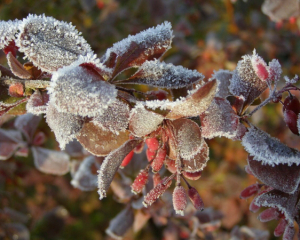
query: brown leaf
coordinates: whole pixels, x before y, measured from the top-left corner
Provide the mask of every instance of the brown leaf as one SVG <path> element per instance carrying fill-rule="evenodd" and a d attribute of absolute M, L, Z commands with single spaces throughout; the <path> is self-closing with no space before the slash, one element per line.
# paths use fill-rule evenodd
<path fill-rule="evenodd" d="M 10 51 L 7 55 L 7 60 L 11 70 L 14 75 L 22 79 L 32 79 L 33 77 L 23 66 L 13 55 Z"/>
<path fill-rule="evenodd" d="M 94 155 L 99 156 L 104 156 L 108 155 L 111 151 L 116 149 L 126 142 L 129 138 L 129 133 L 128 131 L 122 132 L 119 133 L 119 135 L 115 134 L 110 131 L 106 131 L 104 130 L 100 127 L 91 122 L 84 124 L 81 130 L 77 136 L 78 141 L 82 144 L 85 149 Z"/>

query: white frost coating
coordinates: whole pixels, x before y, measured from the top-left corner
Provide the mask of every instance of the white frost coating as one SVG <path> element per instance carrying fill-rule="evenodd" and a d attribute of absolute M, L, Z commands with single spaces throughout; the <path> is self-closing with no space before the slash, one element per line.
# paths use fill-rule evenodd
<path fill-rule="evenodd" d="M 16 36 L 16 35 L 18 32 L 18 27 L 21 22 L 22 21 L 16 20 L 12 21 L 0 21 L 0 49 L 2 49 L 10 43 L 10 41 L 15 40 Z"/>
<path fill-rule="evenodd" d="M 96 125 L 101 127 L 103 130 L 110 131 L 118 135 L 120 131 L 124 131 L 128 128 L 130 110 L 128 104 L 125 103 L 121 101 L 117 100 L 115 103 L 111 104 L 103 114 L 94 118 L 92 122 Z"/>
<path fill-rule="evenodd" d="M 224 70 L 219 70 L 215 72 L 214 73 L 210 80 L 215 79 L 216 79 L 218 83 L 218 87 L 216 95 L 216 97 L 226 98 L 229 95 L 231 95 L 228 88 L 230 83 L 230 79 L 232 78 L 233 73 L 232 71 Z"/>
<path fill-rule="evenodd" d="M 274 82 L 278 82 L 280 79 L 280 77 L 282 73 L 282 69 L 280 64 L 278 60 L 277 59 L 273 59 L 270 63 L 269 61 L 269 69 L 270 75 L 270 79 L 274 81 Z"/>
<path fill-rule="evenodd" d="M 230 81 L 230 84 L 229 89 L 232 94 L 236 96 L 241 96 L 245 97 L 246 103 L 246 104 L 250 104 L 267 88 L 267 84 L 266 81 L 262 81 L 257 75 L 254 70 L 252 64 L 252 58 L 254 58 L 258 57 L 255 52 L 253 55 L 246 55 L 242 57 L 243 59 L 238 62 L 236 70 L 234 70 L 233 75 L 233 76 Z"/>
<path fill-rule="evenodd" d="M 200 115 L 201 119 L 202 131 L 202 136 L 205 138 L 211 139 L 215 137 L 225 137 L 230 139 L 235 137 L 237 134 L 237 128 L 239 121 L 238 117 L 232 108 L 227 100 L 220 98 L 214 98 L 214 99 L 208 109 L 204 113 Z"/>
<path fill-rule="evenodd" d="M 242 144 L 247 152 L 254 157 L 254 160 L 263 162 L 261 163 L 273 166 L 279 164 L 287 164 L 290 166 L 293 164 L 300 165 L 300 153 L 298 150 L 290 148 L 282 143 L 277 139 L 272 137 L 265 132 L 253 126 L 247 131 L 242 140 Z"/>
<path fill-rule="evenodd" d="M 19 51 L 24 52 L 25 56 L 37 66 L 47 72 L 53 72 L 62 67 L 67 66 L 78 59 L 81 56 L 94 55 L 89 45 L 71 23 L 59 21 L 51 17 L 47 17 L 44 15 L 39 16 L 35 15 L 30 15 L 26 18 L 25 18 L 19 26 L 20 33 L 16 41 L 16 45 L 19 47 Z"/>
<path fill-rule="evenodd" d="M 150 55 L 153 50 L 154 50 L 154 47 L 159 48 L 165 48 L 167 51 L 170 47 L 173 35 L 173 33 L 171 23 L 167 22 L 164 22 L 164 23 L 152 28 L 150 28 L 139 33 L 133 36 L 129 35 L 126 39 L 124 39 L 121 41 L 114 44 L 113 47 L 109 48 L 106 53 L 102 62 L 103 62 L 107 61 L 113 51 L 115 53 L 119 56 L 125 54 L 128 50 L 132 42 L 136 43 L 140 46 L 148 50 Z"/>
<path fill-rule="evenodd" d="M 26 109 L 28 113 L 31 113 L 35 115 L 38 115 L 46 113 L 47 109 L 47 106 L 45 105 L 43 97 L 40 91 L 38 90 L 36 90 L 30 97 L 28 101 L 27 100 Z"/>
<path fill-rule="evenodd" d="M 68 143 L 74 139 L 80 131 L 82 127 L 83 123 L 83 121 L 82 117 L 76 115 L 60 112 L 58 112 L 56 108 L 52 105 L 49 105 L 47 109 L 46 116 L 46 121 L 50 128 L 54 133 L 57 141 L 59 144 L 61 149 L 64 150 L 67 143 Z"/>
<path fill-rule="evenodd" d="M 82 161 L 78 169 L 75 173 L 72 180 L 71 179 L 71 183 L 74 187 L 78 188 L 83 191 L 91 191 L 97 188 L 97 176 L 91 172 L 91 167 L 95 162 L 95 157 L 93 156 L 88 156 Z"/>
<path fill-rule="evenodd" d="M 37 169 L 41 171 L 41 172 L 58 175 L 62 175 L 68 172 L 69 170 L 69 155 L 63 152 L 55 151 L 35 146 L 31 148 L 33 155 L 34 159 L 34 163 Z"/>
<path fill-rule="evenodd" d="M 129 80 L 129 82 L 141 84 L 146 84 L 151 86 L 155 86 L 167 88 L 181 88 L 201 81 L 204 77 L 202 74 L 195 70 L 190 70 L 181 66 L 175 66 L 172 64 L 168 64 L 161 62 L 157 60 L 147 61 L 143 63 L 139 70 L 137 74 L 135 74 L 131 77 L 132 81 Z M 127 81 L 123 83 L 128 83 Z"/>
<path fill-rule="evenodd" d="M 142 102 L 138 102 L 135 108 L 131 110 L 129 124 L 130 124 L 129 128 L 132 133 L 133 134 L 138 137 L 142 137 L 154 131 L 158 128 L 159 124 L 161 124 L 164 119 L 162 115 L 146 110 L 144 106 L 143 107 Z"/>
<path fill-rule="evenodd" d="M 97 75 L 92 74 L 82 67 L 70 65 L 59 70 L 53 74 L 50 85 L 48 88 L 48 92 L 50 96 L 50 101 L 60 112 L 71 113 L 76 115 L 92 117 L 103 114 L 108 107 L 110 105 L 116 101 L 117 91 L 114 85 L 101 81 Z"/>

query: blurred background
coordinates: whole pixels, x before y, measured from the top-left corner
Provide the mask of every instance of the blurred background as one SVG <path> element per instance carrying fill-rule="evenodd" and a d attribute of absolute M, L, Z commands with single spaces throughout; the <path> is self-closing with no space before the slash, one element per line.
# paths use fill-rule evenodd
<path fill-rule="evenodd" d="M 24 19 L 29 14 L 44 14 L 66 22 L 72 22 L 91 46 L 94 51 L 99 57 L 115 42 L 166 21 L 171 22 L 174 30 L 174 37 L 172 47 L 163 57 L 164 61 L 197 70 L 209 79 L 214 71 L 221 69 L 234 70 L 241 56 L 252 53 L 253 49 L 268 62 L 275 58 L 282 64 L 284 74 L 291 78 L 296 74 L 300 74 L 299 64 L 300 60 L 299 19 L 291 14 L 280 20 L 273 21 L 260 10 L 264 1 L 258 0 L 241 1 L 218 0 L 89 0 L 0 0 L 0 20 Z M 30 231 L 31 239 L 111 239 L 104 233 L 111 219 L 124 208 L 123 204 L 116 201 L 112 194 L 100 202 L 96 191 L 83 192 L 70 185 L 70 175 L 56 176 L 43 174 L 33 167 L 32 158 L 14 157 L 8 160 L 0 162 L 0 221 L 23 223 Z M 212 239 L 229 239 L 228 235 L 236 225 L 271 231 L 270 237 L 264 239 L 276 239 L 271 235 L 277 222 L 262 223 L 257 220 L 257 215 L 248 211 L 249 201 L 239 199 L 239 194 L 244 188 L 256 182 L 255 178 L 246 174 L 244 170 L 246 163 L 247 155 L 239 142 L 230 141 L 224 138 L 208 140 L 211 158 L 200 180 L 190 183 L 199 190 L 206 206 L 222 212 L 221 224 L 216 230 L 226 235 L 211 235 Z M 299 140 L 289 131 L 282 119 L 282 108 L 280 104 L 271 104 L 256 113 L 251 119 L 253 123 L 293 148 L 299 148 Z M 163 222 L 159 225 L 150 219 L 141 230 L 135 232 L 131 229 L 123 239 L 189 239 L 182 235 L 173 237 L 168 233 L 167 222 Z M 43 122 L 38 126 L 48 137 L 46 144 L 49 148 L 58 148 L 47 125 Z M 0 52 L 0 64 L 6 65 L 5 54 Z"/>

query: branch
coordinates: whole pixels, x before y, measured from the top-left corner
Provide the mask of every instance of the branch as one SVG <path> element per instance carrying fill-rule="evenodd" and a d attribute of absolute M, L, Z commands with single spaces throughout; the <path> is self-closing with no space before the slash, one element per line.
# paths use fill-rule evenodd
<path fill-rule="evenodd" d="M 31 80 L 15 79 L 7 78 L 3 77 L 5 78 L 0 78 L 0 84 L 9 86 L 10 85 L 16 83 L 22 83 L 25 87 L 26 88 L 36 89 L 39 88 L 46 88 L 50 85 L 50 81 L 44 80 Z"/>

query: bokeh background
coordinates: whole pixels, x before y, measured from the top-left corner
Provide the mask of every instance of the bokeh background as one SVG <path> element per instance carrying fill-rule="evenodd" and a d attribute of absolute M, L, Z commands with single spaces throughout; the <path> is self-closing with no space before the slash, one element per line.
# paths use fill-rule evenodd
<path fill-rule="evenodd" d="M 174 30 L 174 37 L 172 47 L 163 57 L 164 61 L 196 70 L 204 74 L 206 78 L 210 78 L 213 72 L 220 69 L 234 70 L 241 56 L 252 53 L 253 49 L 268 62 L 275 57 L 282 64 L 284 73 L 291 78 L 296 74 L 300 74 L 299 64 L 300 60 L 299 22 L 297 18 L 275 23 L 261 12 L 262 0 L 241 1 L 219 0 L 79 0 L 0 0 L 0 20 L 24 19 L 29 14 L 44 14 L 66 22 L 72 22 L 82 34 L 95 52 L 100 56 L 114 43 L 126 37 L 166 21 L 171 22 Z M 125 205 L 116 202 L 112 194 L 100 202 L 96 191 L 83 192 L 70 186 L 70 175 L 60 176 L 46 175 L 35 169 L 31 158 L 15 157 L 0 163 L 0 209 L 12 209 L 18 212 L 16 218 L 30 230 L 31 239 L 86 239 L 111 239 L 104 233 L 110 221 Z M 244 225 L 263 230 L 274 230 L 275 222 L 264 224 L 257 220 L 257 214 L 250 213 L 248 209 L 249 201 L 239 199 L 239 194 L 247 186 L 256 182 L 255 178 L 246 174 L 244 170 L 247 155 L 239 142 L 228 141 L 224 137 L 208 141 L 211 158 L 200 179 L 191 184 L 199 190 L 206 206 L 221 211 L 223 215 L 222 224 L 217 231 L 230 233 L 235 225 Z M 292 147 L 299 148 L 299 140 L 291 134 L 282 119 L 282 108 L 280 104 L 270 104 L 250 118 L 253 123 Z M 126 234 L 125 239 L 169 239 L 165 232 L 166 225 L 157 226 L 150 219 L 141 231 L 134 233 L 132 229 Z M 47 125 L 43 121 L 38 128 L 48 135 L 47 148 L 58 148 Z M 6 65 L 5 55 L 0 52 L 0 63 Z M 1 221 L 12 221 L 2 216 Z M 182 236 L 174 236 L 180 239 L 187 239 Z M 227 237 L 214 239 L 229 239 Z M 270 233 L 270 239 L 274 239 Z"/>

